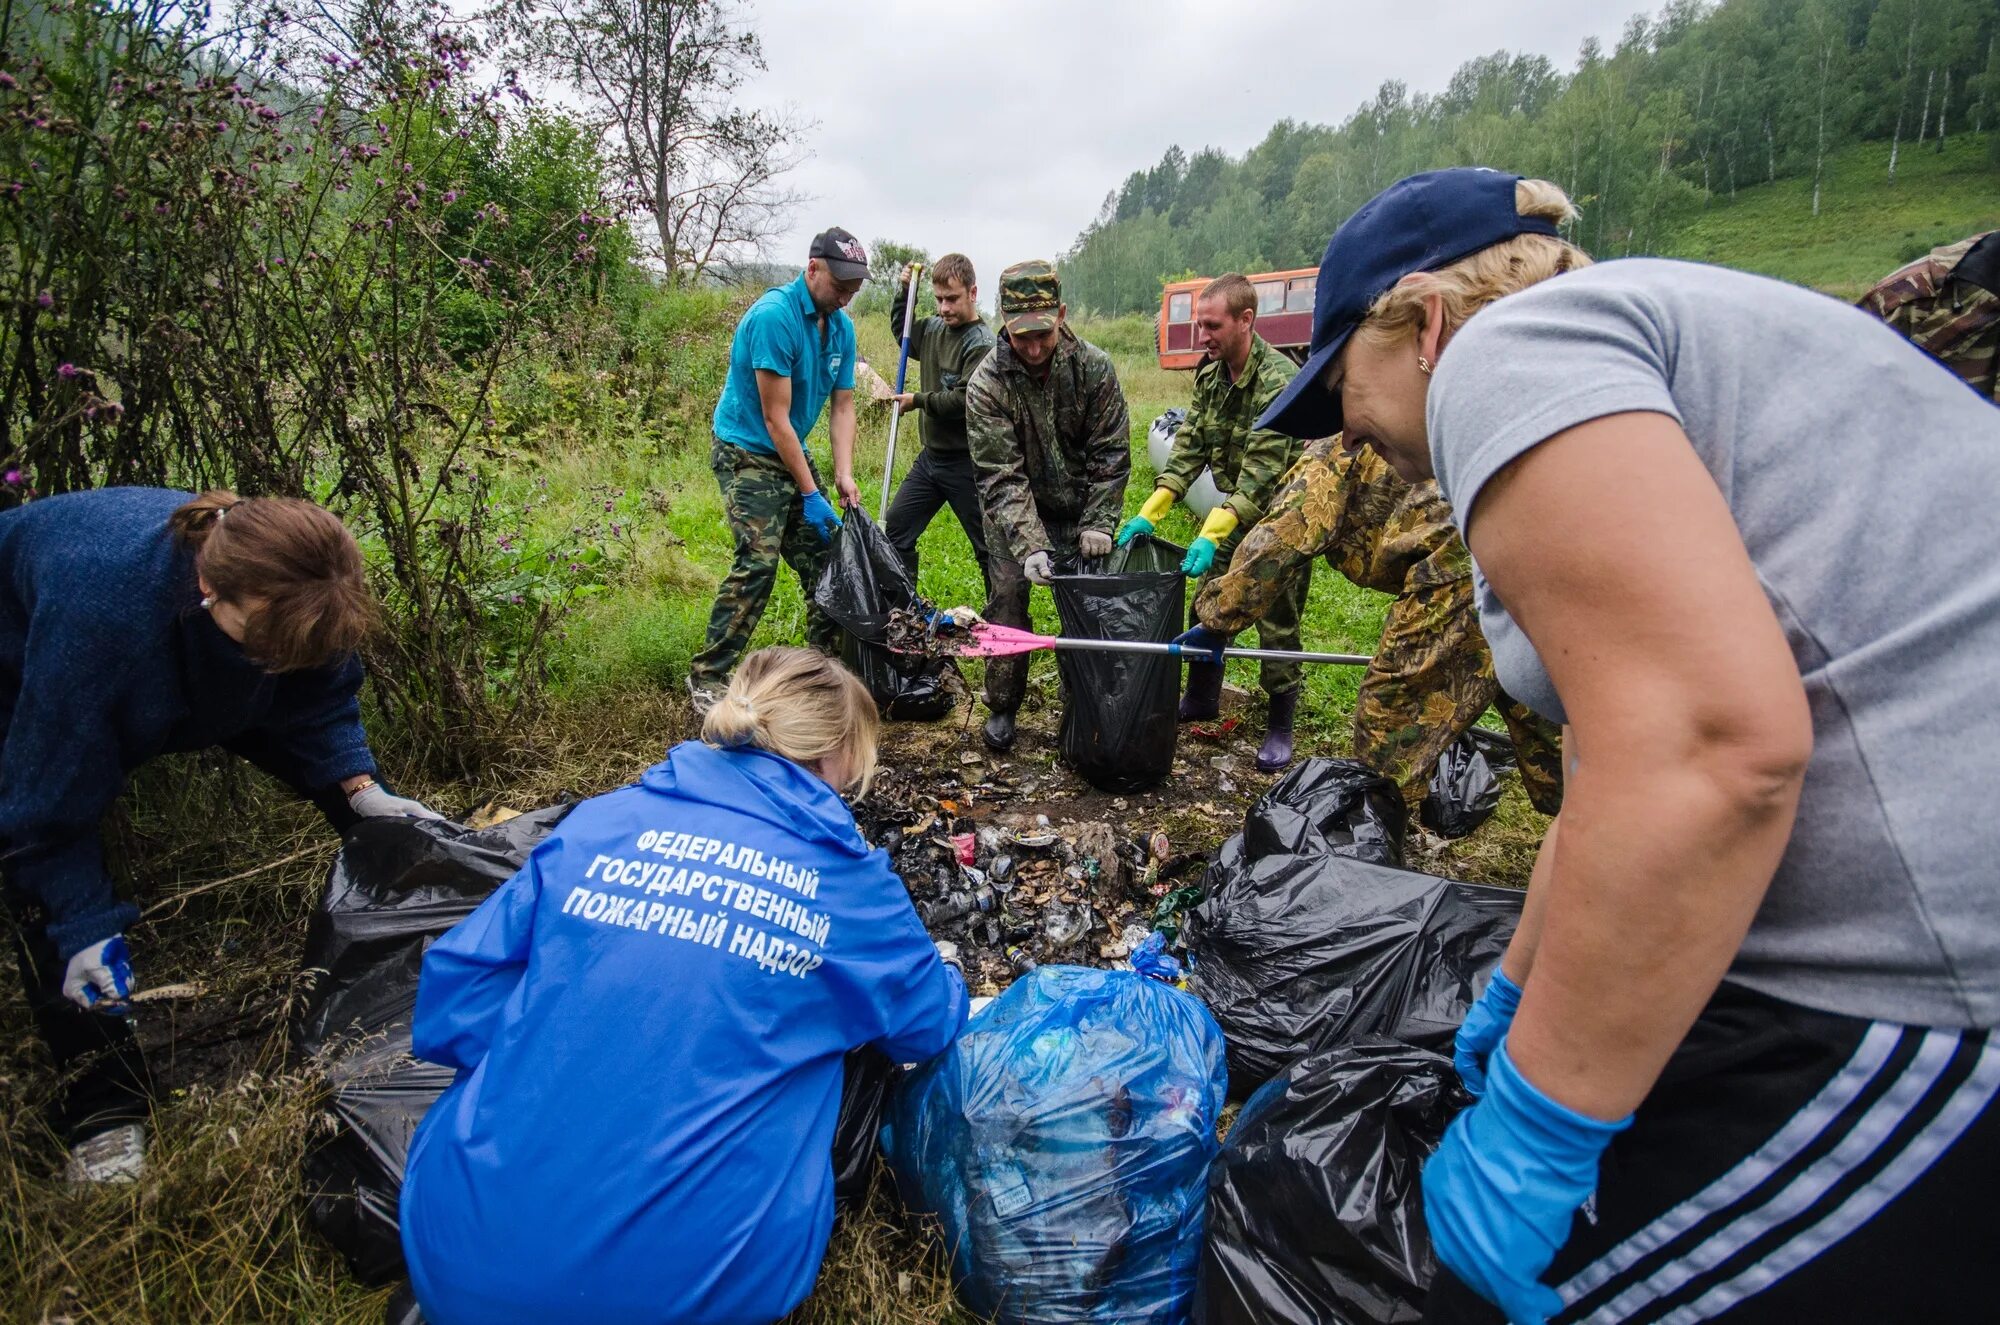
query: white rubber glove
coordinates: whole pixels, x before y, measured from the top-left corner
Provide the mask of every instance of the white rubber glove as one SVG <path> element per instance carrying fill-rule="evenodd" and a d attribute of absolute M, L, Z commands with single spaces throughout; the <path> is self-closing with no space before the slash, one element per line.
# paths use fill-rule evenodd
<path fill-rule="evenodd" d="M 440 821 L 444 817 L 416 800 L 393 795 L 379 785 L 371 781 L 356 789 L 348 798 L 348 803 L 355 813 L 363 817 L 405 817 Z"/>
<path fill-rule="evenodd" d="M 1084 558 L 1099 558 L 1109 555 L 1113 548 L 1113 539 L 1109 533 L 1096 530 L 1087 530 L 1082 532 L 1079 538 L 1079 551 Z"/>
<path fill-rule="evenodd" d="M 1045 550 L 1031 553 L 1022 564 L 1023 577 L 1033 584 L 1047 586 L 1052 583 L 1053 572 L 1050 554 Z"/>
<path fill-rule="evenodd" d="M 69 960 L 62 988 L 64 995 L 83 1009 L 122 1013 L 127 1010 L 125 1004 L 135 986 L 128 948 L 123 935 L 116 935 L 81 950 Z"/>

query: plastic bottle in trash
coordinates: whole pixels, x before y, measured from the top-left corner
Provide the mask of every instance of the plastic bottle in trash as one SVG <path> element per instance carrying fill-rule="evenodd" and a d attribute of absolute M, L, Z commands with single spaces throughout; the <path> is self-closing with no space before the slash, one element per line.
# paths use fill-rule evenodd
<path fill-rule="evenodd" d="M 1005 949 L 1008 962 L 1017 975 L 1024 975 L 1038 967 L 1038 962 L 1021 947 L 1010 945 Z"/>
<path fill-rule="evenodd" d="M 927 927 L 935 928 L 951 924 L 981 909 L 972 894 L 961 890 L 954 890 L 938 900 L 925 911 L 923 918 Z"/>

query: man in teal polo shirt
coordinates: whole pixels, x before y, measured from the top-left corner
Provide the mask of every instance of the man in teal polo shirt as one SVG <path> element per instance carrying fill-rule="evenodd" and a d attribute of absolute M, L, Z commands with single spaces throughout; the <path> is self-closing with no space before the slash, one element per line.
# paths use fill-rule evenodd
<path fill-rule="evenodd" d="M 805 272 L 787 286 L 767 290 L 747 311 L 734 333 L 725 388 L 714 413 L 712 461 L 735 542 L 734 561 L 715 598 L 704 647 L 692 658 L 687 688 L 698 713 L 706 714 L 747 649 L 773 589 L 780 559 L 794 568 L 806 593 L 808 641 L 828 653 L 838 648 L 838 629 L 811 605 L 811 593 L 840 516 L 822 492 L 815 467 L 803 444 L 829 400 L 835 487 L 843 507 L 854 508 L 862 500 L 852 472 L 857 419 L 853 397 L 856 351 L 854 325 L 843 310 L 860 289 L 868 272 L 866 252 L 850 233 L 836 226 L 813 239 Z"/>

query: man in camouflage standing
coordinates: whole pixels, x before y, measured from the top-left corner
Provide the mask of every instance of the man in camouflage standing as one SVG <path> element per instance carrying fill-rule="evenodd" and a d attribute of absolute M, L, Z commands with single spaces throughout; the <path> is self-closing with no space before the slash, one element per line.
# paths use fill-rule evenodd
<path fill-rule="evenodd" d="M 1470 558 L 1434 479 L 1411 486 L 1371 449 L 1343 454 L 1337 437 L 1309 443 L 1256 526 L 1240 543 L 1226 573 L 1207 583 L 1194 602 L 1198 628 L 1182 639 L 1203 648 L 1258 621 L 1319 555 L 1358 586 L 1394 595 L 1379 645 L 1359 685 L 1353 724 L 1353 756 L 1397 782 L 1413 812 L 1420 806 L 1436 762 L 1446 748 L 1497 703 L 1517 752 L 1524 788 L 1537 810 L 1554 815 L 1561 803 L 1560 732 L 1500 691 L 1477 615 Z"/>
<path fill-rule="evenodd" d="M 1197 299 L 1195 328 L 1209 356 L 1197 371 L 1190 409 L 1152 496 L 1118 532 L 1119 544 L 1148 533 L 1207 468 L 1225 500 L 1209 513 L 1181 568 L 1198 578 L 1198 591 L 1220 577 L 1235 549 L 1265 515 L 1265 508 L 1299 455 L 1299 440 L 1254 424 L 1296 374 L 1294 365 L 1255 333 L 1257 291 L 1243 275 L 1231 273 L 1208 283 Z M 1292 760 L 1294 716 L 1302 682 L 1300 664 L 1267 660 L 1260 664 L 1260 682 L 1269 699 L 1267 733 L 1256 761 L 1260 772 L 1282 771 Z M 1301 647 L 1300 620 L 1311 577 L 1308 560 L 1278 588 L 1256 623 L 1259 648 L 1295 650 Z M 1178 717 L 1184 723 L 1218 716 L 1224 667 L 1213 663 L 1191 663 Z"/>
<path fill-rule="evenodd" d="M 1858 305 L 1884 321 L 1962 378 L 1988 400 L 2000 405 L 2000 230 L 1941 247 L 1892 273 L 1864 296 Z"/>
<path fill-rule="evenodd" d="M 1048 262 L 1028 261 L 1009 267 L 1001 275 L 998 301 L 1004 333 L 969 381 L 966 399 L 967 438 L 977 474 L 990 558 L 991 590 L 986 616 L 997 624 L 1028 627 L 1029 584 L 1050 584 L 1056 563 L 1108 555 L 1123 505 L 1130 464 L 1128 409 L 1109 356 L 1068 329 L 1057 272 Z M 1015 739 L 1016 713 L 1025 692 L 1027 658 L 989 659 L 986 670 L 986 697 L 991 714 L 984 728 L 985 743 L 994 750 L 1008 750 Z"/>

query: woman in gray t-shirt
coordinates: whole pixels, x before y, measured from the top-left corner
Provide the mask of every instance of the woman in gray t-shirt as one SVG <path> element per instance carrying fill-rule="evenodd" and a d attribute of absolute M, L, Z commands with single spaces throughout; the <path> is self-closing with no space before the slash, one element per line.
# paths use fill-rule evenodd
<path fill-rule="evenodd" d="M 1259 426 L 1374 446 L 1408 479 L 1437 476 L 1475 559 L 1482 620 L 1502 686 L 1565 727 L 1566 803 L 1538 858 L 1520 931 L 1458 1038 L 1459 1068 L 1480 1102 L 1458 1118 L 1424 1175 L 1427 1218 L 1442 1266 L 1432 1319 L 1475 1319 L 1466 1287 L 1518 1320 L 1929 1318 L 1969 1299 L 1978 1221 L 1963 1217 L 2000 1155 L 2000 1042 L 2000 930 L 1982 792 L 2000 782 L 2000 412 L 1865 314 L 1779 282 L 1692 264 L 1634 260 L 1596 266 L 1559 236 L 1573 210 L 1556 186 L 1482 170 L 1450 170 L 1402 180 L 1343 224 L 1321 264 L 1312 358 Z"/>

